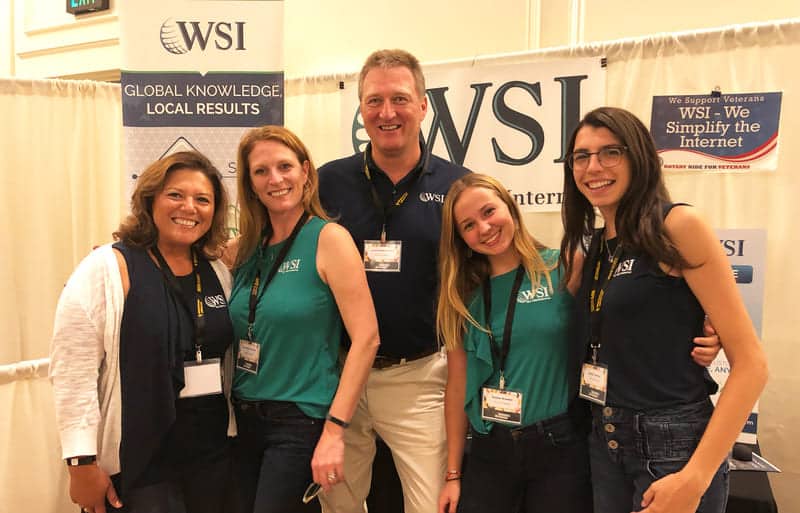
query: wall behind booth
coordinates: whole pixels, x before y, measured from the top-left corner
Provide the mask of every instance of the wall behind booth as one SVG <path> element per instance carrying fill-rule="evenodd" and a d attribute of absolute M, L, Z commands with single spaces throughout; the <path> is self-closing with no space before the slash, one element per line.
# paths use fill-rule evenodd
<path fill-rule="evenodd" d="M 486 2 L 408 2 L 401 11 L 379 2 L 351 1 L 346 6 L 309 0 L 290 0 L 286 7 L 287 82 L 286 123 L 307 142 L 318 165 L 344 154 L 338 121 L 353 114 L 341 111 L 342 95 L 356 93 L 337 89 L 339 80 L 352 77 L 369 51 L 379 47 L 405 47 L 419 56 L 430 70 L 476 61 L 476 66 L 518 62 L 542 62 L 573 57 L 607 56 L 607 103 L 631 109 L 648 123 L 653 94 L 705 94 L 718 85 L 723 92 L 783 91 L 778 171 L 749 174 L 668 174 L 667 182 L 674 199 L 696 204 L 717 228 L 766 228 L 768 237 L 767 278 L 762 336 L 772 375 L 761 402 L 759 436 L 764 454 L 785 471 L 770 477 L 781 511 L 800 511 L 800 454 L 793 445 L 800 436 L 800 407 L 795 393 L 800 383 L 795 371 L 793 290 L 800 290 L 800 273 L 793 271 L 791 259 L 800 239 L 793 222 L 800 215 L 799 188 L 791 166 L 800 156 L 800 127 L 797 118 L 800 82 L 794 61 L 800 53 L 800 28 L 797 21 L 689 34 L 663 34 L 632 40 L 601 41 L 613 38 L 704 26 L 797 15 L 797 1 L 754 4 L 740 0 L 701 3 L 691 0 L 648 4 L 647 13 L 636 12 L 627 1 L 590 2 L 566 0 L 506 2 L 503 10 L 486 10 Z M 92 138 L 119 151 L 121 128 L 119 93 L 96 92 L 102 126 L 81 125 L 62 111 L 44 112 L 38 120 L 0 104 L 4 122 L 0 142 L 0 199 L 16 208 L 1 222 L 4 236 L 0 276 L 13 295 L 7 300 L 18 305 L 0 318 L 4 333 L 0 345 L 0 365 L 46 356 L 55 305 L 63 282 L 91 245 L 107 241 L 128 204 L 121 195 L 120 157 L 104 157 L 103 163 L 87 166 L 46 142 L 69 133 L 94 135 L 70 140 L 75 150 L 94 159 L 98 154 Z M 0 0 L 0 75 L 53 76 L 85 75 L 112 78 L 119 61 L 115 39 L 116 14 L 112 11 L 76 21 L 60 16 L 43 21 L 33 14 L 47 6 L 63 9 L 63 0 Z M 0 482 L 0 511 L 70 511 L 65 470 L 59 459 L 49 386 L 45 378 L 0 384 Z M 558 214 L 526 214 L 530 229 L 549 245 L 557 245 L 561 232 Z M 528 49 L 592 42 L 584 46 L 532 52 Z"/>

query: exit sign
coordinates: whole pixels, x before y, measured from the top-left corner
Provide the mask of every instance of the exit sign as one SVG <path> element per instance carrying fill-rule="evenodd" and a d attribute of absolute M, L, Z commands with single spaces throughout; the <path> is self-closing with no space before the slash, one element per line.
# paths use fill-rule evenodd
<path fill-rule="evenodd" d="M 109 9 L 109 0 L 66 0 L 67 12 L 74 15 L 105 10 Z"/>

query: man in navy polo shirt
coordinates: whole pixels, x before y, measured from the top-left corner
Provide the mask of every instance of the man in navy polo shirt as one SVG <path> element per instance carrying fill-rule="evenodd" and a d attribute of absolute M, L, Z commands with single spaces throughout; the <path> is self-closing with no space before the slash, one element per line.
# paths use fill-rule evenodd
<path fill-rule="evenodd" d="M 424 77 L 417 59 L 403 50 L 380 50 L 367 57 L 359 77 L 360 110 L 371 141 L 364 152 L 326 164 L 319 169 L 321 202 L 329 214 L 350 231 L 364 258 L 367 275 L 378 318 L 381 343 L 376 360 L 349 428 L 345 432 L 345 486 L 336 486 L 322 498 L 325 512 L 362 513 L 369 490 L 377 433 L 391 449 L 404 492 L 405 513 L 434 513 L 445 476 L 446 446 L 443 406 L 447 370 L 445 358 L 439 349 L 435 331 L 435 309 L 437 289 L 437 253 L 440 235 L 442 203 L 451 183 L 470 171 L 428 153 L 420 136 L 420 125 L 427 112 Z"/>

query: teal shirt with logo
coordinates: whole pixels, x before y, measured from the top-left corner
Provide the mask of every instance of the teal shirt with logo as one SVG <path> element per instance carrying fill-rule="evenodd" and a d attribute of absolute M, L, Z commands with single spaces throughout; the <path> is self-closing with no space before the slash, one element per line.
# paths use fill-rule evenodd
<path fill-rule="evenodd" d="M 260 344 L 259 367 L 256 375 L 237 369 L 234 376 L 233 387 L 235 397 L 250 401 L 269 400 L 294 402 L 308 417 L 324 418 L 329 408 L 338 385 L 339 376 L 337 362 L 342 332 L 342 321 L 332 292 L 319 276 L 316 263 L 319 235 L 326 222 L 313 216 L 301 230 L 275 276 L 258 303 L 253 331 L 254 339 Z M 286 241 L 262 249 L 258 249 L 249 260 L 236 271 L 229 307 L 236 340 L 235 355 L 238 350 L 238 341 L 247 337 L 250 292 L 257 269 L 261 269 L 261 289 L 275 259 Z"/>
<path fill-rule="evenodd" d="M 569 399 L 568 388 L 568 325 L 570 321 L 573 298 L 568 291 L 558 289 L 562 270 L 558 268 L 550 272 L 553 289 L 549 288 L 546 279 L 534 288 L 526 274 L 517 297 L 512 327 L 510 347 L 505 369 L 506 389 L 523 393 L 521 427 L 567 412 Z M 469 324 L 464 339 L 464 347 L 467 357 L 467 375 L 465 409 L 473 429 L 480 433 L 489 433 L 494 422 L 481 419 L 482 386 L 498 388 L 500 375 L 499 360 L 494 363 L 488 334 Z M 505 319 L 516 270 L 491 278 L 491 324 L 498 355 L 502 346 Z M 487 324 L 481 287 L 476 292 L 468 308 L 473 318 L 483 325 Z M 540 252 L 546 263 L 557 262 L 558 251 L 547 249 Z"/>

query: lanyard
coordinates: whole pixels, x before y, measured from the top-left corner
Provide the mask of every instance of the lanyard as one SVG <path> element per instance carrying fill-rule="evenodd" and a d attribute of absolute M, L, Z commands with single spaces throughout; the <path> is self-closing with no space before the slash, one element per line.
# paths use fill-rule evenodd
<path fill-rule="evenodd" d="M 305 223 L 309 216 L 308 212 L 303 212 L 293 229 L 289 237 L 281 249 L 271 267 L 260 294 L 258 292 L 261 282 L 261 266 L 258 264 L 256 274 L 251 289 L 249 303 L 248 328 L 248 339 L 253 342 L 253 330 L 256 314 L 256 308 L 264 294 L 268 286 L 276 274 L 279 268 L 289 251 L 300 230 Z M 264 250 L 268 241 L 266 240 L 261 244 L 260 253 Z"/>
<path fill-rule="evenodd" d="M 489 338 L 493 356 L 500 359 L 500 374 L 499 387 L 501 390 L 505 388 L 505 381 L 504 370 L 506 361 L 510 348 L 513 319 L 517 301 L 517 296 L 519 292 L 524 274 L 524 268 L 521 264 L 517 269 L 512 287 L 505 319 L 502 348 L 498 356 L 494 336 L 491 327 L 491 278 L 486 279 L 483 289 L 483 295 L 485 314 Z"/>
<path fill-rule="evenodd" d="M 590 312 L 590 344 L 592 351 L 592 360 L 593 364 L 597 364 L 597 354 L 600 347 L 601 308 L 605 292 L 611 280 L 618 265 L 622 251 L 622 244 L 617 244 L 612 256 L 610 253 L 611 261 L 608 273 L 603 282 L 599 283 L 601 267 L 604 257 L 605 249 L 609 247 L 604 238 L 604 231 L 599 238 L 600 247 L 596 260 L 589 300 Z"/>
<path fill-rule="evenodd" d="M 398 198 L 387 205 L 382 202 L 374 184 L 367 160 L 367 155 L 371 147 L 368 147 L 364 152 L 363 164 L 364 166 L 364 174 L 370 185 L 371 199 L 376 210 L 382 217 L 382 225 L 380 237 L 380 242 L 386 242 L 386 226 L 394 210 L 404 204 L 409 192 L 415 185 L 422 173 L 422 169 L 418 171 L 413 170 L 416 174 L 413 180 L 409 185 L 406 191 Z"/>
<path fill-rule="evenodd" d="M 196 251 L 192 249 L 193 275 L 195 279 L 195 311 L 193 312 L 189 301 L 184 294 L 174 274 L 156 245 L 153 245 L 151 250 L 157 261 L 161 272 L 172 293 L 193 319 L 194 323 L 195 354 L 197 363 L 202 363 L 202 350 L 205 327 L 204 311 L 202 291 L 202 283 L 198 268 L 199 263 Z"/>

